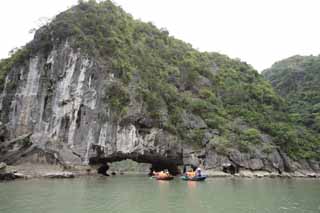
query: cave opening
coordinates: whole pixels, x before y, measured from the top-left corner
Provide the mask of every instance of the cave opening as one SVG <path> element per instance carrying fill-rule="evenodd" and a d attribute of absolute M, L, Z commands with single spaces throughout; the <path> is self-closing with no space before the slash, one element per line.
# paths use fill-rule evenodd
<path fill-rule="evenodd" d="M 109 174 L 107 173 L 110 167 L 109 166 L 107 163 L 103 163 L 105 164 L 100 165 L 97 170 L 97 173 L 105 176 L 109 176 Z"/>
<path fill-rule="evenodd" d="M 168 170 L 170 174 L 174 175 L 175 176 L 181 174 L 180 169 L 179 171 L 178 165 L 166 162 L 158 162 L 151 164 L 150 170 L 148 175 L 151 176 L 153 175 L 153 172 L 158 172 L 166 170 Z"/>
<path fill-rule="evenodd" d="M 152 157 L 143 155 L 121 154 L 117 153 L 116 155 L 105 158 L 94 157 L 89 159 L 89 165 L 98 165 L 97 173 L 107 176 L 110 174 L 118 174 L 116 173 L 122 174 L 128 172 L 144 173 L 150 175 L 155 171 L 156 172 L 167 170 L 173 175 L 177 175 L 181 174 L 179 167 L 181 164 L 181 162 L 174 159 L 170 159 L 162 158 L 158 156 L 157 157 L 153 156 Z"/>
<path fill-rule="evenodd" d="M 239 173 L 239 168 L 237 166 L 230 163 L 225 163 L 227 164 L 223 164 L 222 167 L 223 172 L 228 173 L 233 175 L 237 173 Z"/>

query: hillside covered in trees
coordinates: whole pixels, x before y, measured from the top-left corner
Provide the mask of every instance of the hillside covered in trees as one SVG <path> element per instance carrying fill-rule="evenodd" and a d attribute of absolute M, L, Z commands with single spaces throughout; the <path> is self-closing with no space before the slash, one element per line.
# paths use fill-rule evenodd
<path fill-rule="evenodd" d="M 297 125 L 304 126 L 309 129 L 313 130 L 313 135 L 319 135 L 320 131 L 320 83 L 319 85 L 320 77 L 320 56 L 301 56 L 297 55 L 277 62 L 270 68 L 266 70 L 262 73 L 267 80 L 271 82 L 277 93 L 287 101 L 290 120 Z"/>
<path fill-rule="evenodd" d="M 224 155 L 235 149 L 243 153 L 254 153 L 257 149 L 267 154 L 279 148 L 293 159 L 319 159 L 319 136 L 313 132 L 319 130 L 319 100 L 320 96 L 315 89 L 319 88 L 316 77 L 309 70 L 316 72 L 315 66 L 320 67 L 320 61 L 314 58 L 306 59 L 297 58 L 289 59 L 289 63 L 277 63 L 268 71 L 264 71 L 264 76 L 269 79 L 281 96 L 276 93 L 269 82 L 251 66 L 244 62 L 213 52 L 199 52 L 190 45 L 169 35 L 166 29 L 158 29 L 151 23 L 145 23 L 135 19 L 110 1 L 98 3 L 94 1 L 84 2 L 80 1 L 78 5 L 56 16 L 53 21 L 37 31 L 33 40 L 10 57 L 0 61 L 0 73 L 1 89 L 7 91 L 5 94 L 14 94 L 19 86 L 18 76 L 12 75 L 10 83 L 6 82 L 6 76 L 20 67 L 28 65 L 30 58 L 37 56 L 48 62 L 52 51 L 67 44 L 100 67 L 91 76 L 96 76 L 87 87 L 95 87 L 94 83 L 105 80 L 97 94 L 106 103 L 99 116 L 106 114 L 103 110 L 111 111 L 111 120 L 121 126 L 133 122 L 141 129 L 141 134 L 146 134 L 142 131 L 149 128 L 158 128 L 177 137 L 181 143 L 201 148 L 209 144 L 211 148 Z M 47 62 L 41 69 L 42 75 L 50 76 L 55 67 Z M 69 129 L 75 116 L 79 118 L 84 109 L 80 112 L 63 120 L 64 128 Z M 8 113 L 1 113 L 1 119 L 3 123 L 11 122 Z M 65 77 L 61 75 L 49 81 L 51 86 Z M 132 121 L 137 114 L 148 122 Z M 6 111 L 10 112 L 10 98 L 7 98 Z M 60 106 L 67 105 L 71 100 L 61 101 Z M 304 73 L 302 80 L 307 83 L 298 85 L 302 73 Z M 49 94 L 46 99 L 45 103 L 51 103 Z M 76 124 L 74 128 L 81 128 L 82 123 Z M 98 76 L 109 76 L 104 79 Z M 283 72 L 288 70 L 288 75 Z M 302 66 L 300 61 L 304 61 Z"/>

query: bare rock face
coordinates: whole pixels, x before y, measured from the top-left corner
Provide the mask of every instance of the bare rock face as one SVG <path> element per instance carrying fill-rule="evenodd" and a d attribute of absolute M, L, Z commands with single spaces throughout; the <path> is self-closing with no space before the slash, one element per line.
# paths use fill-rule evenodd
<path fill-rule="evenodd" d="M 1 113 L 1 120 L 5 123 L 7 134 L 6 140 L 0 144 L 0 150 L 3 154 L 0 159 L 10 163 L 18 163 L 22 160 L 69 165 L 78 165 L 92 163 L 99 163 L 103 161 L 115 161 L 129 158 L 141 162 L 155 163 L 159 161 L 166 162 L 182 163 L 181 152 L 177 137 L 161 129 L 152 126 L 152 122 L 143 116 L 120 125 L 105 99 L 106 87 L 114 81 L 113 77 L 107 70 L 103 70 L 95 61 L 82 55 L 79 51 L 75 50 L 66 42 L 52 50 L 47 57 L 40 54 L 32 56 L 26 66 L 15 66 L 7 76 L 0 101 Z M 137 106 L 132 106 L 131 112 L 137 111 Z M 14 87 L 7 87 L 14 82 Z M 142 131 L 141 125 L 147 131 Z"/>
<path fill-rule="evenodd" d="M 73 178 L 76 176 L 71 172 L 57 172 L 53 173 L 48 173 L 44 175 L 44 177 L 49 178 Z"/>
<path fill-rule="evenodd" d="M 193 114 L 187 114 L 185 111 L 182 116 L 183 124 L 186 128 L 195 129 L 202 129 L 207 127 L 206 123 L 198 116 Z"/>
<path fill-rule="evenodd" d="M 311 161 L 295 162 L 290 159 L 282 151 L 275 149 L 267 154 L 258 150 L 254 153 L 242 153 L 238 150 L 229 150 L 225 153 L 219 153 L 209 142 L 219 134 L 217 130 L 209 129 L 201 117 L 191 114 L 184 114 L 183 119 L 184 128 L 195 129 L 206 129 L 200 148 L 184 144 L 177 136 L 154 124 L 152 120 L 143 114 L 140 103 L 131 100 L 127 117 L 120 120 L 112 110 L 106 98 L 108 85 L 116 81 L 113 76 L 112 72 L 92 59 L 85 56 L 78 50 L 71 48 L 67 41 L 54 49 L 46 56 L 41 54 L 33 55 L 25 65 L 14 66 L 6 77 L 3 91 L 0 95 L 1 122 L 0 127 L 0 160 L 10 164 L 26 162 L 58 164 L 65 166 L 95 164 L 101 164 L 128 159 L 138 162 L 151 164 L 153 168 L 170 168 L 172 172 L 177 172 L 177 165 L 190 164 L 203 167 L 210 170 L 222 170 L 224 163 L 252 171 L 291 172 L 298 170 L 314 171 L 319 172 L 319 162 Z M 269 137 L 265 136 L 264 141 L 269 142 Z"/>
<path fill-rule="evenodd" d="M 3 173 L 5 174 L 0 174 L 0 181 L 6 181 L 15 180 L 16 178 L 14 174 L 12 173 Z"/>
<path fill-rule="evenodd" d="M 7 164 L 2 162 L 0 164 L 0 181 L 5 181 L 14 180 L 20 178 L 27 178 L 27 176 L 21 173 L 14 172 L 8 171 L 7 170 Z"/>
<path fill-rule="evenodd" d="M 7 165 L 5 163 L 1 162 L 0 165 L 0 174 L 6 173 L 6 167 Z"/>

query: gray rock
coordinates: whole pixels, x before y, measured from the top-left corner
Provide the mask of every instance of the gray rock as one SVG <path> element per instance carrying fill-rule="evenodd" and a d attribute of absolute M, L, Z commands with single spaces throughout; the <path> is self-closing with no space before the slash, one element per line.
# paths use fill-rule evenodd
<path fill-rule="evenodd" d="M 7 165 L 3 162 L 1 162 L 0 165 L 0 174 L 6 173 L 6 167 Z"/>
<path fill-rule="evenodd" d="M 254 173 L 252 171 L 248 170 L 240 170 L 238 175 L 241 177 L 249 178 L 253 178 L 254 177 Z"/>
<path fill-rule="evenodd" d="M 246 169 L 255 170 L 260 170 L 264 168 L 264 164 L 261 158 L 252 158 L 254 157 L 247 153 L 241 153 L 241 152 L 237 150 L 234 150 L 230 152 L 229 157 L 232 162 L 238 166 Z"/>
<path fill-rule="evenodd" d="M 15 173 L 2 173 L 4 174 L 0 174 L 0 181 L 6 181 L 15 180 L 16 178 L 14 174 Z"/>
<path fill-rule="evenodd" d="M 276 171 L 284 171 L 284 164 L 282 159 L 278 151 L 276 150 L 275 150 L 269 154 L 268 155 L 266 159 L 264 165 L 265 163 L 265 169 L 269 171 L 275 172 Z"/>
<path fill-rule="evenodd" d="M 4 88 L 0 96 L 1 121 L 0 126 L 0 160 L 10 164 L 26 162 L 48 164 L 58 164 L 66 166 L 89 164 L 98 164 L 126 159 L 131 159 L 139 162 L 153 164 L 157 163 L 168 164 L 175 166 L 187 163 L 204 166 L 204 168 L 221 170 L 224 163 L 231 163 L 240 168 L 251 170 L 266 170 L 272 172 L 291 172 L 298 169 L 302 170 L 319 171 L 319 162 L 311 161 L 297 163 L 293 161 L 283 152 L 274 150 L 269 154 L 263 154 L 258 147 L 255 153 L 242 153 L 238 150 L 234 150 L 230 153 L 218 153 L 214 150 L 219 132 L 208 128 L 202 117 L 186 112 L 182 112 L 182 124 L 185 128 L 195 130 L 201 129 L 204 133 L 202 148 L 187 146 L 180 140 L 178 136 L 163 129 L 161 122 L 157 122 L 148 117 L 143 103 L 138 100 L 130 100 L 127 117 L 123 118 L 115 113 L 106 97 L 108 86 L 117 82 L 112 70 L 108 70 L 92 58 L 89 58 L 80 51 L 72 48 L 67 41 L 55 47 L 45 56 L 41 53 L 36 53 L 24 64 L 13 66 L 6 78 Z M 242 119 L 236 119 L 233 124 L 234 129 L 243 131 L 250 127 Z M 209 86 L 212 82 L 202 76 L 198 83 Z M 261 140 L 266 143 L 273 143 L 269 135 L 261 135 Z M 216 64 L 212 64 L 211 74 L 217 74 L 219 70 Z M 134 85 L 129 85 L 130 97 L 135 97 Z M 167 109 L 162 109 L 161 113 L 164 120 L 168 119 Z M 11 81 L 17 84 L 13 87 L 7 87 Z M 133 76 L 134 81 L 139 81 L 139 76 Z M 175 78 L 171 81 L 180 81 Z"/>
<path fill-rule="evenodd" d="M 197 157 L 200 155 L 201 151 L 202 150 L 194 150 L 192 147 L 188 146 L 185 145 L 183 148 L 183 162 L 184 164 L 188 164 L 197 166 L 201 164 L 201 159 Z"/>
<path fill-rule="evenodd" d="M 201 117 L 198 116 L 191 113 L 184 112 L 182 115 L 182 120 L 183 126 L 189 129 L 203 129 L 208 127 Z"/>
<path fill-rule="evenodd" d="M 225 173 L 221 171 L 217 170 L 207 170 L 203 171 L 203 174 L 207 175 L 209 177 L 231 177 L 231 174 Z"/>
<path fill-rule="evenodd" d="M 261 134 L 260 137 L 261 141 L 265 143 L 270 143 L 271 144 L 272 143 L 272 139 L 270 135 L 265 134 Z"/>
<path fill-rule="evenodd" d="M 307 161 L 309 165 L 312 170 L 318 173 L 320 172 L 320 162 L 313 160 L 309 160 Z"/>
<path fill-rule="evenodd" d="M 205 158 L 205 165 L 204 165 L 206 169 L 213 169 L 222 171 L 223 168 L 222 168 L 224 164 L 231 164 L 230 160 L 227 157 L 227 156 L 217 154 L 215 151 L 208 151 L 208 152 Z"/>
<path fill-rule="evenodd" d="M 12 173 L 14 174 L 15 178 L 20 179 L 18 178 L 25 179 L 31 178 L 29 176 L 22 173 L 16 172 Z"/>
<path fill-rule="evenodd" d="M 204 134 L 203 140 L 202 141 L 202 145 L 204 145 L 204 146 L 208 144 L 211 141 L 217 136 L 219 135 L 219 131 L 214 129 L 207 129 Z"/>
<path fill-rule="evenodd" d="M 248 165 L 251 170 L 262 170 L 264 167 L 263 161 L 260 159 L 251 159 L 248 161 Z"/>
<path fill-rule="evenodd" d="M 5 164 L 7 163 L 1 162 L 0 165 L 0 170 L 3 169 L 5 169 L 7 165 Z"/>
<path fill-rule="evenodd" d="M 4 87 L 5 98 L 1 100 L 1 115 L 7 124 L 9 134 L 8 139 L 9 143 L 0 143 L 5 152 L 0 158 L 6 162 L 15 163 L 25 162 L 73 165 L 87 164 L 91 162 L 99 163 L 100 160 L 116 160 L 126 158 L 151 163 L 158 159 L 182 164 L 182 152 L 177 137 L 163 130 L 142 112 L 136 117 L 132 114 L 134 119 L 129 121 L 124 125 L 120 125 L 121 120 L 117 120 L 106 99 L 107 86 L 117 81 L 111 72 L 103 70 L 94 59 L 88 58 L 79 51 L 73 48 L 66 42 L 58 46 L 55 46 L 46 58 L 41 53 L 33 55 L 26 64 L 12 68 L 7 77 L 7 81 L 18 82 L 16 86 L 7 91 L 8 87 Z M 207 126 L 199 116 L 187 116 L 189 126 L 203 128 Z M 27 147 L 21 144 L 21 146 L 11 145 L 13 139 L 32 133 Z M 143 109 L 135 99 L 130 105 L 128 112 L 133 113 Z"/>
<path fill-rule="evenodd" d="M 43 177 L 50 178 L 73 178 L 76 176 L 71 172 L 54 172 L 50 173 L 47 173 L 43 175 Z"/>

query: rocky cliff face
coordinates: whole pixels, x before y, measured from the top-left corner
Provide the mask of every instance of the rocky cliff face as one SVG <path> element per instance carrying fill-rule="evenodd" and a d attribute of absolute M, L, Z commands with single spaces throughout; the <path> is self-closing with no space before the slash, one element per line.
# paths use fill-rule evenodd
<path fill-rule="evenodd" d="M 181 158 L 182 150 L 175 136 L 159 128 L 147 127 L 147 131 L 139 131 L 138 123 L 142 124 L 141 117 L 137 116 L 129 123 L 122 125 L 113 119 L 108 102 L 101 97 L 105 97 L 106 86 L 114 80 L 113 76 L 101 71 L 101 67 L 93 60 L 83 56 L 80 52 L 72 49 L 66 41 L 65 43 L 53 49 L 47 57 L 36 55 L 29 59 L 26 65 L 16 67 L 9 72 L 6 78 L 0 104 L 1 110 L 2 122 L 6 124 L 6 139 L 11 139 L 23 136 L 30 137 L 28 152 L 25 152 L 25 144 L 15 145 L 12 149 L 4 150 L 0 160 L 12 162 L 22 160 L 18 158 L 12 159 L 13 154 L 24 150 L 25 155 L 38 153 L 34 152 L 34 148 L 51 154 L 59 162 L 66 164 L 88 164 L 90 160 L 94 163 L 99 163 L 103 161 L 114 161 L 128 158 L 143 162 L 170 161 L 181 164 Z M 8 84 L 15 84 L 9 91 Z"/>
<path fill-rule="evenodd" d="M 319 171 L 319 162 L 315 160 L 289 158 L 284 148 L 277 142 L 284 139 L 276 135 L 270 126 L 274 123 L 285 122 L 286 117 L 281 108 L 281 101 L 259 74 L 246 64 L 218 54 L 199 53 L 186 44 L 168 36 L 167 32 L 161 31 L 152 26 L 136 21 L 108 1 L 103 3 L 83 3 L 58 16 L 51 24 L 40 29 L 31 43 L 25 47 L 31 49 L 28 55 L 5 66 L 0 64 L 0 74 L 4 76 L 0 101 L 1 117 L 0 160 L 10 164 L 26 162 L 38 162 L 71 165 L 101 164 L 127 159 L 152 164 L 154 168 L 168 168 L 172 171 L 177 171 L 177 166 L 185 164 L 199 165 L 207 169 L 222 170 L 224 166 L 232 165 L 238 169 L 261 170 L 272 172 L 292 172 L 298 170 Z M 87 24 L 88 20 L 97 24 L 97 29 L 92 30 L 93 23 Z M 86 15 L 94 18 L 81 20 L 77 19 Z M 101 42 L 107 48 L 102 48 L 97 42 Z"/>

